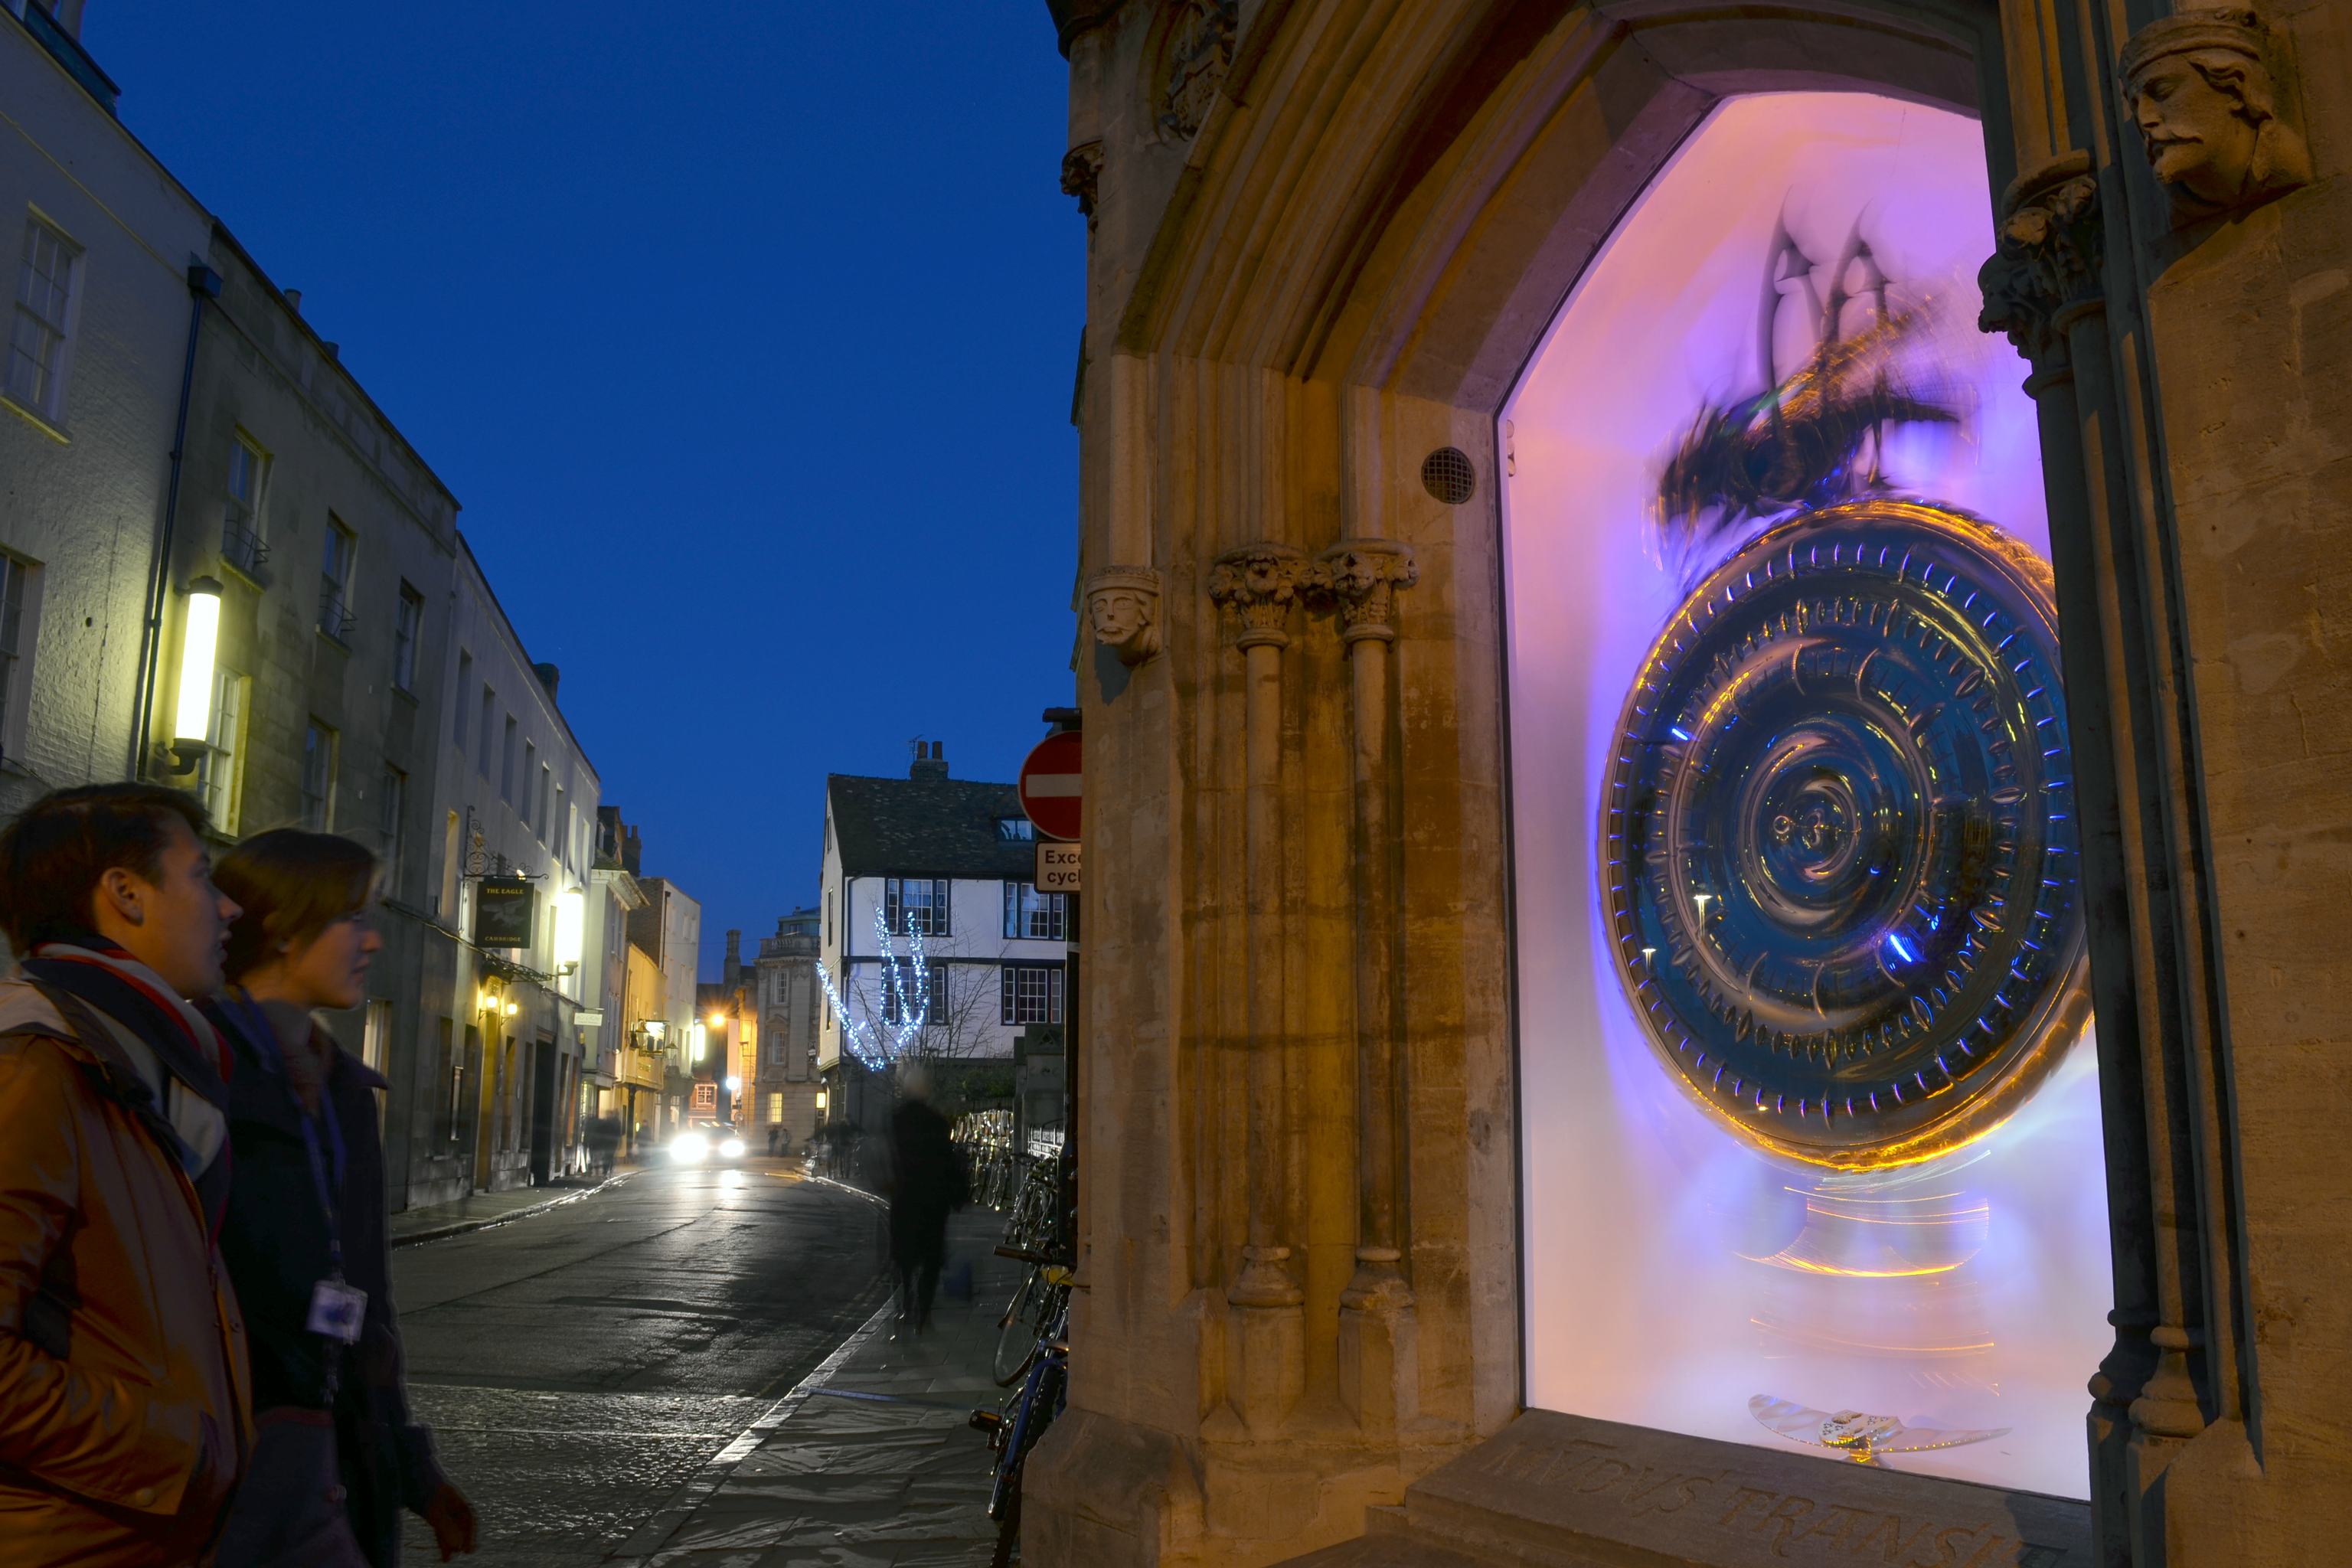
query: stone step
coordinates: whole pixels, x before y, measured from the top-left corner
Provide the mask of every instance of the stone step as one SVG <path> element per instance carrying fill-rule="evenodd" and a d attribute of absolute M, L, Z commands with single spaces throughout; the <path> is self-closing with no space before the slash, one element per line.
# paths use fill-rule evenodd
<path fill-rule="evenodd" d="M 1500 1434 L 1409 1487 L 1402 1508 L 1373 1510 L 1365 1538 L 1296 1560 L 1292 1568 L 1779 1568 L 1790 1563 L 1948 1564 L 1952 1568 L 2089 1568 L 2088 1507 L 2068 1500 L 1992 1489 L 1784 1449 L 1693 1437 L 1538 1410 L 1523 1414 Z"/>

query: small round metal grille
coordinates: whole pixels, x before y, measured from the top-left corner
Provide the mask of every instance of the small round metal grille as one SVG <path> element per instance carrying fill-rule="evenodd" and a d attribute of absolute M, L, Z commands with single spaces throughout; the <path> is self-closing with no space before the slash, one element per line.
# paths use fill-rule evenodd
<path fill-rule="evenodd" d="M 1469 457 L 1458 448 L 1449 446 L 1432 451 L 1422 464 L 1421 478 L 1425 489 L 1435 499 L 1447 505 L 1461 505 L 1471 500 L 1475 489 L 1475 472 Z"/>

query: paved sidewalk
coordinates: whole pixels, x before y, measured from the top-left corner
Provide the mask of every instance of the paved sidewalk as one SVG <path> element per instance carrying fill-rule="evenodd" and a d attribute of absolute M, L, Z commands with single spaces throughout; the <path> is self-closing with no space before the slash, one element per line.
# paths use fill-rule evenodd
<path fill-rule="evenodd" d="M 949 1235 L 949 1281 L 969 1263 L 975 1285 L 968 1298 L 950 1297 L 943 1286 L 931 1332 L 915 1339 L 894 1338 L 894 1308 L 887 1306 L 705 1468 L 666 1510 L 606 1561 L 645 1568 L 962 1568 L 989 1563 L 997 1531 L 985 1512 L 991 1480 L 988 1440 L 966 1424 L 972 1407 L 997 1405 L 1003 1395 L 989 1375 L 998 1318 L 1024 1268 L 992 1255 L 1004 1218 L 976 1207 L 952 1218 Z"/>
<path fill-rule="evenodd" d="M 625 1171 L 603 1181 L 583 1180 L 579 1184 L 520 1188 L 488 1194 L 479 1194 L 447 1203 L 415 1207 L 391 1215 L 388 1219 L 389 1243 L 395 1247 L 445 1238 L 528 1216 L 563 1204 L 577 1201 L 628 1178 L 632 1173 Z"/>

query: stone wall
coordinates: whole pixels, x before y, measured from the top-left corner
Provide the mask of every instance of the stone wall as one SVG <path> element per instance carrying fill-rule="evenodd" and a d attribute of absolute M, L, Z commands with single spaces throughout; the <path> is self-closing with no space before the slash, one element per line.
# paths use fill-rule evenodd
<path fill-rule="evenodd" d="M 1081 657 L 1090 810 L 1085 1015 L 1097 1041 L 1082 1077 L 1083 1236 L 1070 1411 L 1032 1463 L 1024 1549 L 1046 1563 L 1263 1563 L 1360 1532 L 1368 1510 L 1513 1420 L 1520 1389 L 1495 416 L 1528 354 L 1616 218 L 1720 95 L 1791 88 L 1879 90 L 1979 114 L 2004 240 L 1987 280 L 1987 327 L 2010 331 L 2039 402 L 2085 829 L 2116 1283 L 2116 1348 L 2090 1378 L 2094 1553 L 2102 1563 L 2316 1561 L 2352 1497 L 2327 1460 L 2345 1389 L 2332 1217 L 2352 1194 L 2326 1162 L 2346 965 L 2326 939 L 2325 898 L 2342 882 L 2342 596 L 2331 593 L 2347 506 L 2345 105 L 2299 85 L 2348 79 L 2341 8 L 2289 5 L 2133 35 L 2123 11 L 2007 4 L 1675 7 L 1641 0 L 1531 6 L 1339 0 L 1059 2 L 1053 7 L 1072 73 L 1071 146 L 1062 176 L 1089 224 L 1088 325 L 1082 370 L 1081 565 L 1095 637 Z M 2152 64 L 2220 48 L 2213 78 L 2160 114 L 2142 102 Z M 1468 458 L 1470 499 L 1440 500 L 1420 467 L 1445 446 Z M 2195 109 L 2201 140 L 2163 129 Z"/>

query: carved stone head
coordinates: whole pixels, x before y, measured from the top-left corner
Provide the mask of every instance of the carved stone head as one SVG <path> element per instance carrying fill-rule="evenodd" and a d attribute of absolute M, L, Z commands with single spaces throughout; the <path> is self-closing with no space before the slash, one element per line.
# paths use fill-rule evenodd
<path fill-rule="evenodd" d="M 2126 95 L 2152 169 L 2183 205 L 2200 213 L 2238 207 L 2309 181 L 2308 156 L 2299 133 L 2281 118 L 2265 30 L 2252 11 L 2229 8 L 2185 10 L 2147 26 L 2126 45 L 2121 62 Z"/>
<path fill-rule="evenodd" d="M 1147 568 L 1113 566 L 1093 574 L 1087 584 L 1087 602 L 1089 623 L 1096 639 L 1129 666 L 1139 664 L 1159 652 L 1160 640 L 1158 615 L 1160 590 L 1158 574 Z"/>

